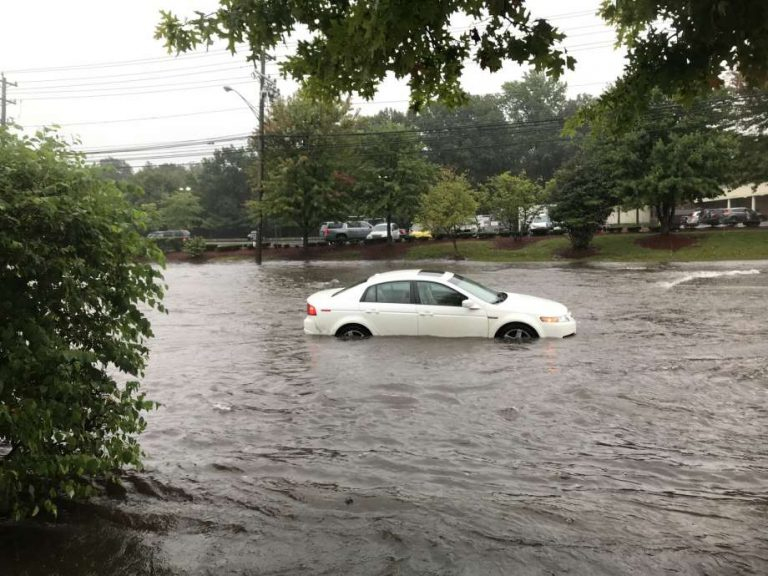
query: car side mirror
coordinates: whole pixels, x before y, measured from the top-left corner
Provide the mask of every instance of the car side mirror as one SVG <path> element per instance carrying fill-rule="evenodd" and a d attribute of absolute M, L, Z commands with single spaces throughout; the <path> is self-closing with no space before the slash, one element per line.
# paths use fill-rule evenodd
<path fill-rule="evenodd" d="M 476 310 L 481 309 L 479 305 L 473 301 L 469 299 L 466 299 L 462 301 L 462 307 L 472 310 Z"/>

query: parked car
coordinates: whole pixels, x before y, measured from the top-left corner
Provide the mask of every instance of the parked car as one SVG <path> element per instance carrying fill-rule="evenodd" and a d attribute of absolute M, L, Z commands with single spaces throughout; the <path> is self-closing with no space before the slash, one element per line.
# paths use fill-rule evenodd
<path fill-rule="evenodd" d="M 680 222 L 681 227 L 694 228 L 700 224 L 700 218 L 703 210 L 695 210 L 686 215 L 681 217 Z"/>
<path fill-rule="evenodd" d="M 306 334 L 335 336 L 346 339 L 366 338 L 372 336 L 411 336 L 480 337 L 522 341 L 545 337 L 562 338 L 575 335 L 577 323 L 565 305 L 550 300 L 507 292 L 498 292 L 452 272 L 440 272 L 421 270 L 400 270 L 376 274 L 358 284 L 345 288 L 327 289 L 311 295 L 306 302 L 307 315 L 304 321 L 304 330 Z"/>
<path fill-rule="evenodd" d="M 387 225 L 385 221 L 384 223 L 375 224 L 366 237 L 366 241 L 387 240 Z M 394 241 L 398 241 L 400 238 L 400 231 L 396 223 L 391 223 L 390 228 L 390 235 Z"/>
<path fill-rule="evenodd" d="M 363 241 L 371 231 L 372 225 L 365 221 L 351 221 L 347 222 L 329 222 L 320 227 L 320 236 L 329 243 L 336 244 L 342 244 L 348 242 Z"/>
<path fill-rule="evenodd" d="M 159 231 L 155 231 L 151 232 L 147 235 L 147 238 L 152 239 L 180 239 L 184 241 L 188 240 L 191 236 L 190 232 L 187 230 L 163 230 Z"/>
<path fill-rule="evenodd" d="M 705 225 L 715 226 L 720 224 L 720 218 L 726 209 L 722 208 L 709 208 L 707 209 L 702 209 L 701 213 L 699 217 L 699 223 Z"/>
<path fill-rule="evenodd" d="M 759 226 L 762 220 L 764 219 L 761 214 L 748 208 L 737 207 L 735 208 L 725 209 L 725 210 L 720 217 L 720 224 L 731 226 L 734 226 L 740 223 L 746 226 L 752 227 Z"/>
<path fill-rule="evenodd" d="M 561 233 L 563 230 L 559 223 L 555 223 L 545 214 L 539 214 L 533 219 L 529 225 L 529 231 L 531 235 L 544 235 L 552 233 Z"/>
<path fill-rule="evenodd" d="M 456 229 L 456 235 L 458 236 L 473 237 L 477 236 L 479 231 L 477 223 L 475 220 L 469 220 L 459 225 Z"/>
<path fill-rule="evenodd" d="M 430 239 L 433 237 L 431 231 L 427 230 L 422 224 L 414 223 L 411 228 L 407 236 L 412 239 Z"/>
<path fill-rule="evenodd" d="M 759 213 L 748 208 L 739 207 L 733 208 L 703 209 L 699 218 L 700 223 L 712 226 L 721 225 L 734 226 L 740 223 L 748 227 L 759 226 L 764 217 Z"/>

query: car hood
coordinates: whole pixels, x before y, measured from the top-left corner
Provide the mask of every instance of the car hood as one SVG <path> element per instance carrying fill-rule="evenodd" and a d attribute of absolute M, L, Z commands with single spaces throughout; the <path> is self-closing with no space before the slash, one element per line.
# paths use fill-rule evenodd
<path fill-rule="evenodd" d="M 507 298 L 502 302 L 491 306 L 500 310 L 520 312 L 545 316 L 560 316 L 565 315 L 568 311 L 567 306 L 552 300 L 527 295 L 512 293 L 507 293 Z"/>

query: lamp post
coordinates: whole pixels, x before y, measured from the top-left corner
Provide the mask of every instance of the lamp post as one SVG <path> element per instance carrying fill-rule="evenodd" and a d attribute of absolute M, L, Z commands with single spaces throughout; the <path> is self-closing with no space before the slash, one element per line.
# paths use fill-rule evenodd
<path fill-rule="evenodd" d="M 255 258 L 256 264 L 261 265 L 262 261 L 263 219 L 262 209 L 263 189 L 264 165 L 264 119 L 265 95 L 265 70 L 266 58 L 262 54 L 261 63 L 260 86 L 260 97 L 258 110 L 239 92 L 228 85 L 223 87 L 226 92 L 233 92 L 239 96 L 253 113 L 257 117 L 259 128 L 258 150 L 259 164 L 257 175 L 257 197 L 259 213 L 255 251 Z"/>

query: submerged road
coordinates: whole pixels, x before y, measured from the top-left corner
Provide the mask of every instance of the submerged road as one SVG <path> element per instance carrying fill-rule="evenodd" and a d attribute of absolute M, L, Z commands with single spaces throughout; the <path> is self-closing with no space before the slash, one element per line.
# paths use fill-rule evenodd
<path fill-rule="evenodd" d="M 149 427 L 143 438 L 147 470 L 126 477 L 127 495 L 65 508 L 59 524 L 0 524 L 0 575 L 25 575 L 432 574 L 436 575 L 661 574 L 761 575 L 768 573 L 768 343 L 768 262 L 670 265 L 511 266 L 484 264 L 452 264 L 450 268 L 493 287 L 551 298 L 567 304 L 580 323 L 576 338 L 516 345 L 483 340 L 381 338 L 351 343 L 301 333 L 305 297 L 320 288 L 345 285 L 394 265 L 383 263 L 269 263 L 260 269 L 248 261 L 199 265 L 170 265 L 166 271 L 168 315 L 151 313 L 156 335 L 143 389 L 163 406 L 148 416 Z"/>

